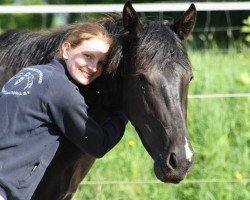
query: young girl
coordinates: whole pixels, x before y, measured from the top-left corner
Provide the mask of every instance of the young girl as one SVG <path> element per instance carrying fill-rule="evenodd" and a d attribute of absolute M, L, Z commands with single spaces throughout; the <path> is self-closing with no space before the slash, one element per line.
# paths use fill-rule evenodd
<path fill-rule="evenodd" d="M 83 97 L 79 91 L 78 85 L 88 85 L 101 75 L 106 64 L 109 51 L 112 42 L 107 32 L 102 26 L 97 23 L 85 23 L 71 33 L 61 45 L 59 59 L 52 60 L 49 64 L 33 66 L 25 68 L 9 80 L 4 86 L 0 94 L 0 200 L 30 200 L 33 194 L 44 174 L 46 169 L 52 160 L 59 146 L 61 137 L 66 137 L 79 148 L 83 151 L 95 157 L 101 157 L 117 144 L 123 135 L 127 121 L 126 116 L 121 112 L 114 113 L 110 120 L 101 127 L 87 114 L 87 107 Z"/>

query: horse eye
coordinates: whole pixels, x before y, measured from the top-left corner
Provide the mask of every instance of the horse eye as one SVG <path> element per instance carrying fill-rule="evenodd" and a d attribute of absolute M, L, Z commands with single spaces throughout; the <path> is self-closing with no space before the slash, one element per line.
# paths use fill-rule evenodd
<path fill-rule="evenodd" d="M 147 81 L 144 75 L 143 76 L 142 74 L 138 76 L 138 81 L 142 82 L 146 82 Z"/>

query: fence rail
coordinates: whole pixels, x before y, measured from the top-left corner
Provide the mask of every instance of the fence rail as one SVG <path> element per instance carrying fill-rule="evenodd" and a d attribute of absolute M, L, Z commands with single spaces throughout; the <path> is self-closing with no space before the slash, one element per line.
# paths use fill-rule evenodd
<path fill-rule="evenodd" d="M 85 4 L 83 5 L 0 5 L 0 14 L 23 13 L 28 13 L 32 14 L 39 13 L 104 13 L 117 12 L 121 12 L 124 4 Z M 187 2 L 183 3 L 133 3 L 134 8 L 138 12 L 162 12 L 169 11 L 167 12 L 185 11 L 190 6 L 191 2 Z M 250 2 L 196 2 L 195 4 L 198 11 L 223 11 L 227 10 L 229 11 L 250 10 Z"/>
<path fill-rule="evenodd" d="M 82 185 L 123 185 L 140 184 L 167 184 L 156 180 L 125 180 L 127 181 L 121 180 L 97 180 L 95 181 L 83 181 L 79 184 Z M 188 179 L 183 181 L 182 184 L 201 184 L 218 183 L 225 183 L 223 184 L 230 183 L 243 183 L 241 184 L 249 183 L 250 181 L 250 179 L 246 178 L 247 179 L 192 179 L 188 180 Z"/>
<path fill-rule="evenodd" d="M 250 93 L 232 93 L 228 94 L 201 94 L 193 95 L 189 95 L 188 98 L 193 99 L 201 99 L 216 98 L 237 98 L 246 97 L 250 97 Z"/>

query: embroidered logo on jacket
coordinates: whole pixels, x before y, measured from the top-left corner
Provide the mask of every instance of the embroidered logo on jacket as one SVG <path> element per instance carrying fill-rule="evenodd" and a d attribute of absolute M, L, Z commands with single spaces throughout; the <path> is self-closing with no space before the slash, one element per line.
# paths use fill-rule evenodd
<path fill-rule="evenodd" d="M 39 69 L 31 68 L 26 68 L 24 69 L 16 75 L 12 77 L 2 89 L 2 93 L 4 94 L 21 95 L 28 95 L 31 93 L 31 89 L 34 84 L 42 84 L 43 78 L 43 73 Z"/>

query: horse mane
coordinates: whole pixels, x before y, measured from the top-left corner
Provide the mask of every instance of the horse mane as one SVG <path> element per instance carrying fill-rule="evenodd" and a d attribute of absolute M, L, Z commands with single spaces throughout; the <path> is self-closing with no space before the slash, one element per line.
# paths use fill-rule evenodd
<path fill-rule="evenodd" d="M 123 51 L 122 53 L 123 45 L 123 39 L 124 31 L 120 13 L 119 15 L 118 13 L 114 18 L 114 16 L 111 18 L 105 19 L 102 21 L 101 22 L 103 25 L 108 31 L 113 41 L 111 48 L 107 65 L 104 72 L 104 75 L 109 75 L 114 76 L 118 73 L 118 69 L 120 65 L 120 63 L 123 57 Z"/>
<path fill-rule="evenodd" d="M 46 31 L 32 32 L 24 30 L 10 30 L 1 35 L 0 40 L 0 44 L 1 54 L 0 63 L 6 63 L 9 65 L 5 68 L 15 68 L 17 71 L 24 67 L 31 65 L 38 64 L 42 64 L 47 62 L 52 59 L 55 53 L 57 47 L 62 40 L 63 35 L 63 31 L 59 32 L 59 31 L 53 32 L 55 31 Z M 58 37 L 54 37 L 55 34 Z"/>

